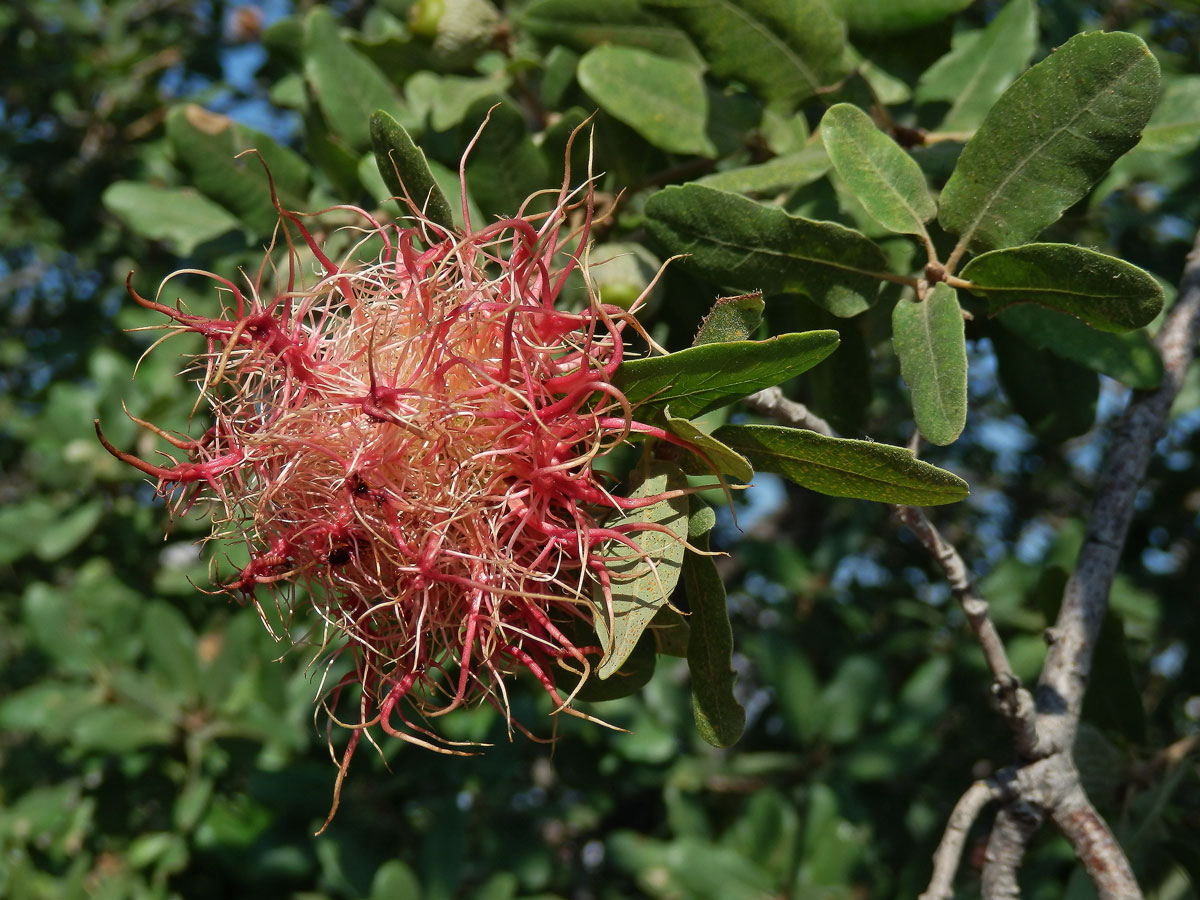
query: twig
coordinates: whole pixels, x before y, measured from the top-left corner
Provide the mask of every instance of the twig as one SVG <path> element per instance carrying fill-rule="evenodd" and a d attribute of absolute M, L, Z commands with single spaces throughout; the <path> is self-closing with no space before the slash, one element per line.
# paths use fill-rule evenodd
<path fill-rule="evenodd" d="M 959 602 L 982 650 L 993 679 L 994 696 L 1013 733 L 1018 753 L 1027 758 L 1035 756 L 1038 742 L 1033 698 L 1014 673 L 995 625 L 990 616 L 987 602 L 974 588 L 965 563 L 955 547 L 947 542 L 920 508 L 901 506 L 896 508 L 899 517 L 925 547 L 941 568 L 952 591 Z"/>
<path fill-rule="evenodd" d="M 960 862 L 969 830 L 987 804 L 1001 797 L 1004 789 L 998 781 L 991 779 L 977 781 L 962 795 L 951 814 L 942 838 L 934 855 L 934 871 L 928 888 L 919 896 L 918 900 L 951 900 L 953 893 L 953 879 Z"/>
<path fill-rule="evenodd" d="M 759 412 L 794 426 L 810 430 L 826 436 L 834 436 L 835 432 L 827 421 L 809 410 L 805 405 L 785 397 L 780 387 L 776 386 L 761 390 L 744 399 L 747 405 Z"/>
<path fill-rule="evenodd" d="M 1187 259 L 1178 297 L 1156 339 L 1165 369 L 1162 385 L 1152 392 L 1135 392 L 1116 429 L 1099 478 L 1083 546 L 1066 587 L 1058 619 L 1050 633 L 1051 643 L 1037 690 L 1040 736 L 1059 751 L 1069 752 L 1072 745 L 1091 668 L 1096 641 L 1108 604 L 1110 590 L 1133 513 L 1136 494 L 1143 480 L 1156 443 L 1164 431 L 1170 408 L 1182 385 L 1200 336 L 1200 235 Z"/>

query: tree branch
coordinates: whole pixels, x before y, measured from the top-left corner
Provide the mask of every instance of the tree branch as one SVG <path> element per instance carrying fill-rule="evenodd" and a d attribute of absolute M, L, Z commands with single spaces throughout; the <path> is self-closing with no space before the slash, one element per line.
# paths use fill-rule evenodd
<path fill-rule="evenodd" d="M 806 429 L 828 436 L 835 436 L 835 432 L 826 420 L 813 413 L 803 404 L 785 397 L 780 387 L 776 386 L 761 390 L 745 398 L 744 402 L 752 408 L 761 413 L 794 426 Z"/>
<path fill-rule="evenodd" d="M 981 875 L 981 893 L 984 900 L 1020 900 L 1020 891 L 1017 877 L 1027 846 L 1043 821 L 1043 815 L 1038 808 L 1022 800 L 1018 800 L 1002 808 L 997 814 L 986 850 L 985 861 Z"/>
<path fill-rule="evenodd" d="M 1133 514 L 1135 497 L 1142 483 L 1157 440 L 1163 433 L 1171 406 L 1182 385 L 1200 336 L 1200 239 L 1198 235 L 1183 274 L 1179 297 L 1156 338 L 1165 369 L 1162 385 L 1154 391 L 1134 393 L 1117 426 L 1099 478 L 1085 537 L 1075 568 L 1067 584 L 1057 622 L 1049 633 L 1050 647 L 1037 690 L 1039 736 L 1056 750 L 1070 753 L 1091 668 L 1096 641 L 1108 604 L 1110 590 Z"/>
<path fill-rule="evenodd" d="M 993 694 L 1013 733 L 1018 753 L 1025 757 L 1033 757 L 1038 743 L 1033 697 L 1023 686 L 1011 667 L 1002 641 L 990 616 L 987 602 L 974 588 L 965 563 L 955 547 L 945 539 L 920 508 L 900 506 L 896 508 L 899 517 L 925 547 L 941 568 L 952 591 L 958 600 L 981 647 L 993 679 Z"/>

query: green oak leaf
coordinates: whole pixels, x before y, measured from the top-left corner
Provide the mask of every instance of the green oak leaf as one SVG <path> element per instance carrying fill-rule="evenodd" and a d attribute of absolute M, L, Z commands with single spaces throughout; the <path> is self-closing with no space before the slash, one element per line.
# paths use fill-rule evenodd
<path fill-rule="evenodd" d="M 969 493 L 968 485 L 955 475 L 919 460 L 908 449 L 873 442 L 829 437 L 801 429 L 767 425 L 726 425 L 716 430 L 713 436 L 748 459 L 756 470 L 776 473 L 814 491 L 832 496 L 856 498 L 903 505 L 926 506 L 946 504 L 964 499 Z"/>
<path fill-rule="evenodd" d="M 629 538 L 641 548 L 641 555 L 618 541 L 607 541 L 602 551 L 603 555 L 622 558 L 606 565 L 611 581 L 611 609 L 607 605 L 600 587 L 596 586 L 593 597 L 595 628 L 604 654 L 596 671 L 596 677 L 604 681 L 621 669 L 657 612 L 666 605 L 678 580 L 685 553 L 689 503 L 685 494 L 609 519 L 608 525 L 650 524 L 665 526 L 668 533 L 655 530 L 635 531 Z M 665 462 L 654 462 L 648 468 L 645 479 L 628 496 L 634 500 L 687 488 L 686 476 L 676 465 Z"/>
<path fill-rule="evenodd" d="M 724 583 L 712 557 L 688 552 L 683 563 L 683 581 L 689 609 L 687 655 L 695 720 L 698 732 L 705 741 L 717 747 L 729 747 L 741 737 L 746 723 L 746 711 L 735 697 L 733 689 L 736 676 L 732 666 L 733 636 L 728 611 Z M 707 534 L 691 539 L 699 551 L 708 551 Z"/>
<path fill-rule="evenodd" d="M 533 0 L 518 14 L 518 21 L 527 32 L 546 41 L 567 46 L 581 52 L 606 44 L 635 47 L 663 56 L 701 65 L 705 62 L 696 47 L 684 32 L 662 17 L 649 12 L 639 0 Z"/>
<path fill-rule="evenodd" d="M 389 191 L 403 204 L 406 197 L 433 222 L 449 232 L 454 229 L 454 218 L 449 202 L 434 177 L 424 153 L 412 140 L 407 130 L 385 111 L 378 109 L 370 119 L 370 131 L 375 161 Z"/>
<path fill-rule="evenodd" d="M 705 344 L 662 356 L 626 361 L 617 370 L 612 381 L 633 405 L 643 408 L 664 408 L 668 405 L 679 418 L 690 419 L 762 389 L 776 385 L 806 371 L 829 355 L 838 345 L 838 332 L 826 330 L 783 335 L 761 341 L 736 341 Z"/>
<path fill-rule="evenodd" d="M 135 233 L 148 239 L 164 241 L 178 254 L 188 256 L 197 246 L 240 228 L 240 221 L 222 206 L 191 188 L 164 188 L 141 182 L 119 181 L 107 187 L 103 194 L 103 203 L 106 209 L 122 221 Z"/>
<path fill-rule="evenodd" d="M 371 146 L 370 119 L 376 111 L 382 109 L 399 116 L 402 108 L 389 80 L 375 64 L 352 47 L 342 38 L 339 27 L 332 13 L 326 7 L 318 6 L 311 11 L 306 19 L 304 44 L 305 72 L 323 116 L 334 132 L 353 148 L 363 150 Z"/>
<path fill-rule="evenodd" d="M 1030 241 L 1087 193 L 1118 157 L 1135 145 L 1158 99 L 1159 65 L 1140 38 L 1128 33 L 1094 33 L 1076 36 L 1020 77 L 997 101 L 964 150 L 941 195 L 939 219 L 944 228 L 961 236 L 960 244 L 989 250 Z"/>
<path fill-rule="evenodd" d="M 693 342 L 693 347 L 705 344 L 749 340 L 759 327 L 765 305 L 760 293 L 719 298 L 708 315 L 704 318 Z"/>
<path fill-rule="evenodd" d="M 901 374 L 910 391 L 916 424 L 922 435 L 934 444 L 947 445 L 956 440 L 965 426 L 967 407 L 967 365 L 963 314 L 954 289 L 940 282 L 921 300 L 902 298 L 893 309 L 893 343 L 901 368 Z"/>
<path fill-rule="evenodd" d="M 969 6 L 972 0 L 826 0 L 833 13 L 845 21 L 853 31 L 870 35 L 888 35 L 919 29 L 943 20 Z"/>
<path fill-rule="evenodd" d="M 791 108 L 815 96 L 844 75 L 845 28 L 842 22 L 831 13 L 823 0 L 646 0 L 647 4 L 676 20 L 700 46 L 715 75 L 747 84 L 765 100 L 778 107 Z"/>
<path fill-rule="evenodd" d="M 1016 304 L 1030 303 L 1067 313 L 1102 331 L 1124 331 L 1148 325 L 1163 308 L 1163 292 L 1158 282 L 1142 269 L 1105 254 L 1068 244 L 1038 243 L 989 252 L 975 258 L 962 271 L 962 277 L 971 282 L 969 290 L 986 298 L 993 314 Z"/>
<path fill-rule="evenodd" d="M 985 29 L 956 36 L 951 51 L 932 65 L 920 78 L 916 93 L 916 102 L 949 101 L 951 105 L 938 128 L 942 131 L 968 131 L 978 127 L 1003 92 L 1027 67 L 1036 48 L 1038 31 L 1036 9 L 1033 0 L 1010 0 Z"/>
<path fill-rule="evenodd" d="M 830 160 L 844 183 L 855 195 L 869 215 L 891 232 L 926 235 L 925 223 L 936 215 L 936 205 L 929 192 L 924 175 L 915 160 L 893 140 L 878 129 L 869 116 L 855 105 L 840 103 L 830 108 L 821 120 L 820 132 Z"/>
<path fill-rule="evenodd" d="M 271 234 L 279 220 L 279 213 L 272 201 L 267 174 L 268 169 L 280 203 L 287 209 L 304 209 L 310 180 L 308 164 L 298 154 L 264 134 L 248 128 L 225 116 L 210 112 L 193 103 L 173 108 L 167 117 L 166 132 L 174 157 L 189 171 L 191 184 L 235 214 L 251 233 L 260 236 Z M 256 154 L 238 155 L 253 148 Z"/>
<path fill-rule="evenodd" d="M 849 317 L 868 308 L 878 293 L 880 280 L 877 273 L 887 271 L 887 262 L 880 248 L 860 233 L 837 224 L 801 218 L 734 194 L 695 184 L 664 188 L 646 201 L 647 227 L 651 235 L 667 252 L 689 254 L 679 264 L 704 279 L 730 290 L 776 292 L 798 291 L 837 316 Z"/>
<path fill-rule="evenodd" d="M 632 128 L 653 145 L 669 152 L 715 157 L 719 151 L 707 133 L 708 103 L 701 66 L 660 56 L 638 48 L 603 45 L 588 51 L 578 63 L 577 75 L 580 85 L 603 110 Z"/>
<path fill-rule="evenodd" d="M 827 173 L 832 163 L 822 144 L 814 143 L 802 149 L 778 156 L 760 164 L 729 169 L 703 176 L 693 182 L 719 190 L 748 195 L 774 195 L 793 190 L 816 181 Z"/>
<path fill-rule="evenodd" d="M 688 442 L 704 454 L 704 458 L 694 453 L 695 465 L 684 464 L 684 469 L 690 474 L 710 474 L 714 469 L 722 474 L 729 475 L 743 482 L 750 482 L 755 472 L 746 458 L 726 446 L 685 418 L 676 418 L 667 407 L 663 414 L 666 430 L 670 433 Z"/>

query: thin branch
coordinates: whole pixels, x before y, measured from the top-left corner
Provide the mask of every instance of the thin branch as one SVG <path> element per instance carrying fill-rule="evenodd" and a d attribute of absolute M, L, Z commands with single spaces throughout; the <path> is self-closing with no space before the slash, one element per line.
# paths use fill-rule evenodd
<path fill-rule="evenodd" d="M 1182 385 L 1200 336 L 1200 235 L 1188 257 L 1177 300 L 1155 340 L 1163 359 L 1165 373 L 1161 386 L 1153 391 L 1134 393 L 1116 429 L 1099 478 L 1083 546 L 1065 591 L 1057 622 L 1049 632 L 1050 646 L 1038 687 L 1039 734 L 1059 751 L 1071 752 L 1101 624 L 1108 606 L 1109 594 L 1133 513 L 1135 497 L 1142 483 L 1156 443 L 1164 431 L 1170 408 Z"/>
<path fill-rule="evenodd" d="M 896 508 L 899 517 L 925 547 L 941 568 L 952 591 L 959 602 L 982 650 L 993 679 L 993 691 L 999 706 L 1013 732 L 1018 753 L 1026 757 L 1033 757 L 1038 743 L 1037 739 L 1035 709 L 1032 695 L 1022 685 L 1012 668 L 997 629 L 990 617 L 988 603 L 975 589 L 965 563 L 955 547 L 944 538 L 920 508 L 901 506 Z"/>
<path fill-rule="evenodd" d="M 827 421 L 809 410 L 805 405 L 785 397 L 781 389 L 777 386 L 761 390 L 744 399 L 747 405 L 761 413 L 790 425 L 813 431 L 826 436 L 835 436 L 835 432 Z"/>
<path fill-rule="evenodd" d="M 1002 808 L 998 813 L 988 842 L 981 878 L 981 893 L 984 900 L 1020 900 L 1020 891 L 1017 877 L 1027 846 L 1043 821 L 1043 815 L 1039 809 L 1026 801 L 1018 800 Z"/>
<path fill-rule="evenodd" d="M 1003 795 L 1005 789 L 998 781 L 990 779 L 974 782 L 962 796 L 951 813 L 943 836 L 933 857 L 934 869 L 928 889 L 919 896 L 918 900 L 950 900 L 953 896 L 953 880 L 961 859 L 969 831 L 985 806 Z"/>

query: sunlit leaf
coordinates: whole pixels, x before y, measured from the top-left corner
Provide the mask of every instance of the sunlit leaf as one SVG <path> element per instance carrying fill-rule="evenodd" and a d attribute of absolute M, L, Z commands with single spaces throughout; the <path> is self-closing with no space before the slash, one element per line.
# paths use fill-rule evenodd
<path fill-rule="evenodd" d="M 986 249 L 1010 246 L 1031 240 L 1082 197 L 1120 156 L 1135 145 L 1158 99 L 1159 66 L 1141 39 L 1129 33 L 1094 33 L 1076 36 L 1017 80 L 999 99 L 964 150 L 940 200 L 940 223 L 972 246 Z"/>
<path fill-rule="evenodd" d="M 708 105 L 701 68 L 697 65 L 662 57 L 641 49 L 606 45 L 589 50 L 579 62 L 577 76 L 580 84 L 602 109 L 640 134 L 652 145 L 673 153 L 715 156 L 718 151 L 707 133 Z"/>
<path fill-rule="evenodd" d="M 1163 304 L 1163 290 L 1156 280 L 1143 270 L 1120 259 L 1080 247 L 1064 244 L 1030 244 L 991 252 L 975 258 L 963 269 L 962 277 L 971 282 L 970 292 L 985 296 L 993 313 L 1017 304 L 1030 303 L 1067 313 L 1095 328 L 1108 332 L 1125 331 L 1147 325 L 1159 314 Z"/>
<path fill-rule="evenodd" d="M 879 130 L 869 116 L 856 106 L 840 103 L 830 108 L 821 120 L 820 132 L 831 161 L 847 187 L 854 193 L 869 215 L 889 230 L 899 233 L 925 234 L 925 224 L 936 215 L 936 206 L 929 192 L 924 175 L 917 164 L 896 142 Z"/>
<path fill-rule="evenodd" d="M 965 426 L 967 407 L 967 365 L 963 314 L 954 289 L 940 282 L 921 302 L 912 297 L 900 299 L 892 312 L 893 344 L 900 363 L 901 374 L 910 391 L 916 424 L 922 435 L 936 445 L 947 445 L 956 440 Z"/>
<path fill-rule="evenodd" d="M 778 336 L 762 341 L 738 341 L 704 344 L 667 355 L 627 361 L 617 370 L 613 382 L 633 404 L 664 408 L 668 405 L 677 417 L 689 419 L 762 389 L 781 383 L 811 368 L 835 350 L 838 342 L 837 332 L 820 331 Z"/>

